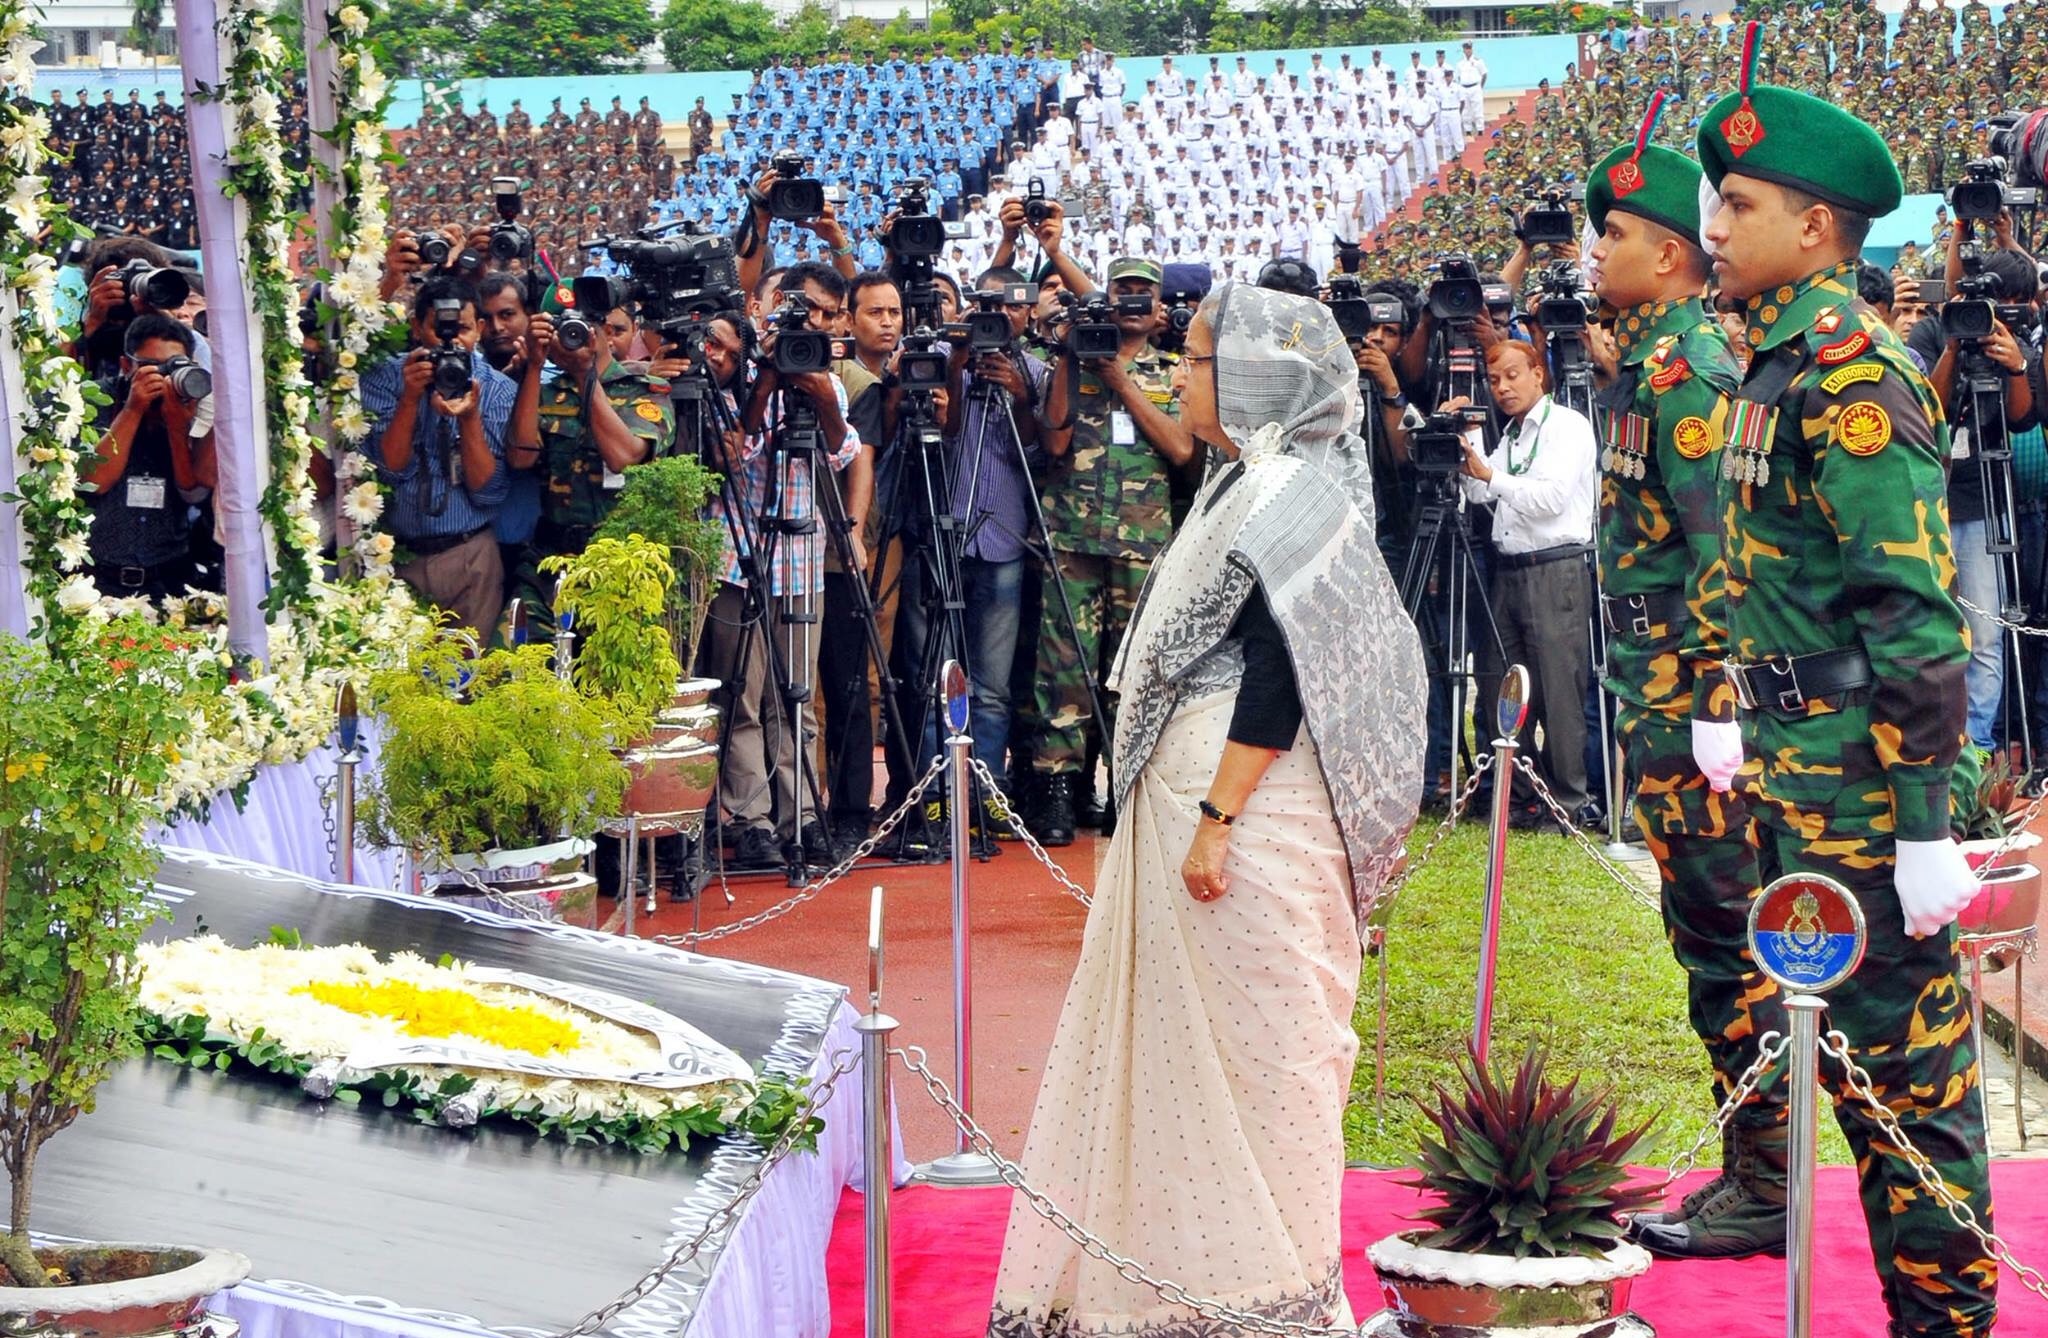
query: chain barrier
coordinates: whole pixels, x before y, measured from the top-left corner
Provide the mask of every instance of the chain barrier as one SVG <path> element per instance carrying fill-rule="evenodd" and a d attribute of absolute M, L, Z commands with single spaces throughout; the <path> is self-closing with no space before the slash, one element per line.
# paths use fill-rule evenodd
<path fill-rule="evenodd" d="M 758 1194 L 768 1173 L 794 1150 L 795 1144 L 812 1118 L 824 1107 L 839 1080 L 859 1067 L 858 1051 L 840 1051 L 822 1081 L 805 1094 L 802 1104 L 764 1156 L 739 1185 L 730 1199 L 710 1214 L 701 1228 L 691 1237 L 674 1247 L 666 1258 L 615 1300 L 589 1313 L 570 1328 L 554 1334 L 550 1338 L 585 1338 L 600 1331 L 623 1311 L 647 1297 L 673 1272 L 694 1260 L 707 1244 L 731 1228 L 749 1202 Z"/>
<path fill-rule="evenodd" d="M 1995 624 L 2004 630 L 2038 638 L 2048 638 L 2048 627 L 2039 627 L 2011 621 L 1998 614 L 1986 610 L 1958 594 L 1954 597 L 1966 611 Z"/>
<path fill-rule="evenodd" d="M 1420 852 L 1408 860 L 1400 873 L 1386 884 L 1369 913 L 1377 922 L 1385 923 L 1384 917 L 1411 877 L 1428 863 L 1441 844 L 1456 827 L 1482 779 L 1494 763 L 1494 754 L 1488 753 L 1481 756 L 1462 789 L 1450 802 L 1446 815 L 1424 844 Z"/>
<path fill-rule="evenodd" d="M 977 756 L 970 759 L 973 771 L 987 789 L 989 795 L 1000 803 L 1004 820 L 1018 839 L 1037 862 L 1041 864 L 1058 885 L 1085 908 L 1092 906 L 1092 896 L 1069 876 L 1057 863 L 1024 824 L 1015 804 L 1003 790 L 986 764 Z"/>
<path fill-rule="evenodd" d="M 322 823 L 330 873 L 336 868 L 338 861 L 338 831 L 336 811 L 337 805 L 338 777 L 332 775 L 324 775 L 317 782 L 322 812 Z"/>
<path fill-rule="evenodd" d="M 1785 1055 L 1791 1044 L 1789 1036 L 1771 1029 L 1759 1037 L 1759 1050 L 1757 1058 L 1742 1076 L 1691 1146 L 1672 1159 L 1660 1189 L 1666 1189 L 1697 1167 L 1699 1157 L 1715 1136 L 1722 1133 L 1742 1105 L 1765 1085 L 1763 1080 L 1777 1060 Z"/>
<path fill-rule="evenodd" d="M 2004 1239 L 1983 1225 L 1972 1208 L 1954 1193 L 1933 1163 L 1911 1143 L 1897 1115 L 1877 1096 L 1868 1075 L 1854 1061 L 1848 1040 L 1840 1030 L 1829 1029 L 1819 1040 L 1820 1050 L 1840 1061 L 1849 1090 L 1869 1108 L 1880 1127 L 1913 1169 L 1922 1186 L 1941 1204 L 1957 1225 L 1974 1235 L 1985 1249 L 2016 1276 L 2028 1290 L 2048 1300 L 2048 1282 L 2039 1271 L 2017 1260 Z"/>
<path fill-rule="evenodd" d="M 1525 756 L 1517 756 L 1516 766 L 1530 781 L 1537 795 L 1547 807 L 1568 838 L 1577 843 L 1587 856 L 1632 897 L 1661 916 L 1662 910 L 1659 901 L 1618 865 L 1582 831 L 1547 786 L 1535 765 Z"/>
<path fill-rule="evenodd" d="M 859 861 L 868 857 L 917 805 L 932 782 L 945 771 L 950 759 L 940 756 L 934 760 L 922 777 L 913 785 L 898 808 L 887 817 L 870 836 L 822 876 L 761 912 L 725 925 L 685 934 L 649 936 L 653 942 L 687 949 L 746 931 L 781 917 L 814 898 L 829 886 L 846 876 Z"/>
<path fill-rule="evenodd" d="M 1107 1264 L 1125 1280 L 1152 1290 L 1167 1304 L 1188 1309 L 1201 1318 L 1232 1326 L 1232 1331 L 1273 1335 L 1283 1338 L 1357 1338 L 1357 1328 L 1314 1325 L 1296 1321 L 1287 1321 L 1235 1310 L 1215 1300 L 1194 1296 L 1180 1283 L 1154 1276 L 1142 1264 L 1117 1252 L 1082 1225 L 1044 1193 L 1028 1183 L 1020 1167 L 1001 1153 L 987 1134 L 955 1100 L 947 1084 L 929 1068 L 923 1047 L 892 1047 L 889 1053 L 921 1080 L 928 1094 L 945 1111 L 973 1148 L 993 1164 L 1002 1180 L 1027 1201 L 1031 1208 L 1094 1259 Z"/>

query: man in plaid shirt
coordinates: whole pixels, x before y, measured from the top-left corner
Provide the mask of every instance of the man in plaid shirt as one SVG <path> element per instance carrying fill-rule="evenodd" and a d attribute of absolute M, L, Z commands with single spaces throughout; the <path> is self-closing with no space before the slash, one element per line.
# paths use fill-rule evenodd
<path fill-rule="evenodd" d="M 813 865 L 829 865 L 834 852 L 822 818 L 824 803 L 805 780 L 802 758 L 814 748 L 817 721 L 808 697 L 816 674 L 818 601 L 824 585 L 825 522 L 815 509 L 815 488 L 840 484 L 813 477 L 820 464 L 840 474 L 862 458 L 863 442 L 845 417 L 848 399 L 838 376 L 825 372 L 780 377 L 772 368 L 773 334 L 764 340 L 762 365 L 746 398 L 741 430 L 727 434 L 721 467 L 731 481 L 709 510 L 725 524 L 724 578 L 713 601 L 706 633 L 705 662 L 709 672 L 725 681 L 725 753 L 719 799 L 733 826 L 733 863 L 768 867 L 802 857 Z M 812 328 L 836 334 L 843 317 L 845 282 L 825 266 L 799 266 L 788 275 L 808 305 Z M 813 462 L 774 449 L 790 395 L 804 397 L 815 413 L 822 446 Z M 714 324 L 706 355 L 721 383 L 734 387 L 744 369 L 734 333 Z M 802 738 L 791 727 L 791 711 L 773 671 L 766 635 L 772 635 L 783 671 L 806 695 L 797 712 Z M 751 598 L 740 554 L 753 553 L 769 587 L 761 599 Z"/>

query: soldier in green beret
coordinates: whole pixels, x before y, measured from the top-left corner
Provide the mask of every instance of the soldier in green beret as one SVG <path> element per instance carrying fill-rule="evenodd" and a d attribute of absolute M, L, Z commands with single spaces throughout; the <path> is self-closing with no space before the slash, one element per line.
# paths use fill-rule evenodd
<path fill-rule="evenodd" d="M 1597 542 L 1607 643 L 1605 685 L 1617 701 L 1617 734 L 1638 822 L 1658 868 L 1667 936 L 1688 977 L 1689 1016 L 1713 1064 L 1715 1105 L 1724 1102 L 1756 1059 L 1760 1035 L 1787 1027 L 1779 992 L 1746 951 L 1746 916 L 1760 886 L 1747 805 L 1729 788 L 1743 752 L 1733 696 L 1721 672 L 1727 637 L 1718 499 L 1722 435 L 1741 372 L 1724 331 L 1700 301 L 1711 267 L 1699 243 L 1701 170 L 1688 156 L 1651 144 L 1666 101 L 1656 94 L 1634 142 L 1614 148 L 1592 170 L 1585 193 L 1602 298 L 1616 313 L 1617 372 L 1601 393 L 1604 427 Z M 1635 1239 L 1668 1257 L 1741 1257 L 1784 1249 L 1788 1130 L 1782 1084 L 1753 1094 L 1724 1129 L 1722 1173 L 1670 1211 L 1636 1216 Z"/>
<path fill-rule="evenodd" d="M 1849 887 L 1861 906 L 1870 944 L 1859 972 L 1828 995 L 1828 1019 L 1920 1155 L 1987 1228 L 1991 1214 L 1979 1069 L 1960 988 L 1952 924 L 1978 886 L 1950 831 L 1950 779 L 1963 745 L 1968 637 L 1957 602 L 1944 490 L 1949 442 L 1938 399 L 1890 330 L 1857 296 L 1856 265 L 1870 222 L 1900 204 L 1901 180 L 1883 141 L 1867 124 L 1805 94 L 1752 82 L 1754 28 L 1749 31 L 1739 87 L 1709 109 L 1697 141 L 1701 163 L 1722 199 L 1705 230 L 1724 298 L 1743 303 L 1752 361 L 1730 410 L 1722 452 L 1729 674 L 1741 707 L 1746 760 L 1737 776 L 1759 825 L 1759 871 L 1766 882 L 1785 872 L 1821 873 Z M 1993 1330 L 1997 1265 L 1973 1234 L 1961 1228 L 1830 1063 L 1821 1075 L 1837 1092 L 1836 1116 L 1857 1158 L 1865 1217 L 1893 1334 L 1979 1338 Z"/>

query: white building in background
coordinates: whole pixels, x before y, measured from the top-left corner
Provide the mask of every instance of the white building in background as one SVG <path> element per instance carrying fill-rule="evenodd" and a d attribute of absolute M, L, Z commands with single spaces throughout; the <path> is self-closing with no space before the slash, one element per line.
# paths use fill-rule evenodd
<path fill-rule="evenodd" d="M 135 45 L 133 8 L 128 4 L 94 0 L 44 0 L 40 23 L 47 45 L 37 58 L 40 64 L 96 68 L 140 68 L 151 62 Z M 164 0 L 155 58 L 161 63 L 174 65 L 177 46 L 174 0 Z"/>

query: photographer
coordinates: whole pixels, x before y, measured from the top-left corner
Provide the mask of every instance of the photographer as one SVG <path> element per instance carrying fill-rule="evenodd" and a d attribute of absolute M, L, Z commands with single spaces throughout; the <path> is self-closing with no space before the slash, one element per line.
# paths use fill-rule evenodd
<path fill-rule="evenodd" d="M 1034 748 L 1033 770 L 1044 791 L 1035 831 L 1048 846 L 1072 843 L 1075 813 L 1093 779 L 1083 774 L 1091 728 L 1109 738 L 1109 721 L 1095 721 L 1089 683 L 1100 684 L 1112 664 L 1150 563 L 1171 535 L 1171 471 L 1195 461 L 1194 440 L 1176 420 L 1177 402 L 1170 384 L 1175 361 L 1152 342 L 1164 317 L 1157 307 L 1163 273 L 1152 260 L 1127 256 L 1112 262 L 1107 275 L 1111 301 L 1150 298 L 1150 312 L 1113 310 L 1119 345 L 1114 358 L 1078 358 L 1071 350 L 1075 322 L 1069 318 L 1050 384 L 1042 439 L 1052 462 L 1043 481 L 1043 507 L 1053 550 L 1052 563 L 1075 615 L 1072 637 L 1058 615 L 1043 618 L 1038 658 L 1041 673 L 1034 707 L 1045 728 Z M 1070 292 L 1092 294 L 1095 285 L 1061 248 L 1061 211 L 1055 203 L 1034 233 Z M 1058 592 L 1044 600 L 1049 615 L 1060 608 Z"/>
<path fill-rule="evenodd" d="M 1369 444 L 1374 480 L 1376 529 L 1379 546 L 1392 571 L 1400 571 L 1408 539 L 1408 512 L 1412 492 L 1407 468 L 1413 421 L 1418 420 L 1395 370 L 1414 323 L 1415 310 L 1401 285 L 1383 281 L 1363 290 L 1369 313 L 1392 314 L 1387 304 L 1395 304 L 1400 317 L 1395 320 L 1372 320 L 1352 347 L 1366 406 L 1360 429 Z"/>
<path fill-rule="evenodd" d="M 838 486 L 819 466 L 841 474 L 863 455 L 862 439 L 847 421 L 844 385 L 829 370 L 783 376 L 773 368 L 782 327 L 772 326 L 761 337 L 755 378 L 743 402 L 740 432 L 726 441 L 720 466 L 731 481 L 711 510 L 726 523 L 725 577 L 712 603 L 704 657 L 709 673 L 725 682 L 720 698 L 727 711 L 725 754 L 720 780 L 720 802 L 736 829 L 733 860 L 742 866 L 773 866 L 797 855 L 814 864 L 831 862 L 833 848 L 816 795 L 799 793 L 802 755 L 812 748 L 815 725 L 804 705 L 794 711 L 804 738 L 792 733 L 789 708 L 771 674 L 767 634 L 794 660 L 783 665 L 792 680 L 806 686 L 815 681 L 817 606 L 823 586 L 826 538 L 814 504 L 815 488 Z M 834 334 L 843 316 L 846 285 L 832 269 L 808 263 L 783 272 L 780 289 L 786 310 L 800 300 L 809 330 Z M 805 465 L 778 447 L 784 424 L 792 417 L 791 398 L 816 418 L 823 458 Z M 770 589 L 754 592 L 765 605 L 757 615 L 751 608 L 739 544 L 752 534 Z"/>
<path fill-rule="evenodd" d="M 540 520 L 510 582 L 512 594 L 542 610 L 549 609 L 552 582 L 538 573 L 542 558 L 581 552 L 615 503 L 628 469 L 666 451 L 674 436 L 674 416 L 666 384 L 626 365 L 615 353 L 636 334 L 631 310 L 621 302 L 603 315 L 574 309 L 567 315 L 580 321 L 581 347 L 569 348 L 562 326 L 544 312 L 533 319 L 530 338 L 533 358 L 543 358 L 559 371 L 539 392 L 537 444 L 513 443 L 506 452 L 513 473 L 537 473 L 542 483 Z M 538 373 L 530 370 L 521 390 L 540 382 Z"/>
<path fill-rule="evenodd" d="M 155 244 L 140 237 L 103 238 L 88 246 L 79 266 L 90 278 L 86 294 L 80 333 L 71 350 L 93 379 L 106 380 L 120 374 L 127 326 L 138 316 L 152 313 L 175 317 L 189 305 L 192 291 L 191 271 L 177 267 L 174 256 Z M 189 325 L 185 326 L 194 341 L 191 357 L 203 368 L 211 370 L 211 348 L 206 338 Z"/>
<path fill-rule="evenodd" d="M 1010 680 L 1019 634 L 1027 539 L 1035 533 L 1028 462 L 1039 459 L 1042 427 L 1037 408 L 1048 374 L 1047 364 L 1021 347 L 1036 301 L 1036 290 L 1015 269 L 989 269 L 976 279 L 975 292 L 1002 296 L 999 311 L 1008 323 L 1008 341 L 1002 349 L 971 349 L 964 340 L 953 347 L 950 366 L 956 391 L 950 398 L 946 425 L 953 471 L 952 511 L 965 531 L 961 572 L 972 701 L 970 731 L 976 753 L 1006 793 L 1012 793 L 1006 759 L 1012 719 Z M 1005 818 L 992 810 L 978 817 L 990 829 L 1003 830 Z"/>
<path fill-rule="evenodd" d="M 210 380 L 192 359 L 198 341 L 190 328 L 161 313 L 144 313 L 126 323 L 119 379 L 112 384 L 110 402 L 101 416 L 102 435 L 84 476 L 92 518 L 88 542 L 92 579 L 102 595 L 156 599 L 182 594 L 192 580 L 190 503 L 217 484 L 217 470 L 209 404 Z"/>
<path fill-rule="evenodd" d="M 1495 569 L 1490 599 L 1500 633 L 1500 659 L 1487 665 L 1478 700 L 1492 702 L 1498 677 L 1508 665 L 1521 664 L 1529 670 L 1531 710 L 1522 741 L 1531 744 L 1538 723 L 1543 729 L 1542 764 L 1551 790 L 1569 814 L 1580 815 L 1590 802 L 1584 752 L 1584 702 L 1590 669 L 1590 648 L 1586 634 L 1591 587 L 1587 574 L 1596 502 L 1596 448 L 1593 427 L 1584 416 L 1550 398 L 1542 352 L 1525 342 L 1502 342 L 1487 350 L 1488 386 L 1503 423 L 1500 443 L 1486 455 L 1467 437 L 1464 487 L 1469 500 L 1494 505 Z M 1444 404 L 1445 411 L 1466 407 L 1462 396 Z"/>
<path fill-rule="evenodd" d="M 422 283 L 412 302 L 411 348 L 362 377 L 362 397 L 373 426 L 363 447 L 391 492 L 383 524 L 411 558 L 397 566 L 397 574 L 423 598 L 454 613 L 456 622 L 483 638 L 490 635 L 502 606 L 504 576 L 490 524 L 507 491 L 506 436 L 517 391 L 509 379 L 491 367 L 476 347 L 482 334 L 475 288 L 460 279 L 438 275 Z"/>
<path fill-rule="evenodd" d="M 2007 436 L 2027 430 L 2037 419 L 2029 367 L 2037 362 L 2002 318 L 1993 317 L 1989 336 L 1965 342 L 1947 338 L 1938 312 L 1913 327 L 1907 335 L 1907 350 L 1931 368 L 1929 378 L 1951 425 L 1947 492 L 1952 548 L 1956 569 L 1956 593 L 1976 607 L 1963 609 L 1971 629 L 1971 655 L 1965 677 L 1968 702 L 1967 729 L 1972 742 L 1987 750 L 1996 744 L 2004 678 L 2006 639 L 1995 618 L 2013 592 L 2005 588 L 2004 560 L 1987 549 L 1990 533 L 1982 465 L 1974 453 L 1982 433 L 1962 366 L 1964 353 L 1986 365 L 2002 384 Z M 2009 214 L 2001 214 L 1994 227 L 1996 247 L 1982 256 L 1980 274 L 1991 297 L 1967 297 L 1960 228 L 1951 233 L 1947 248 L 1947 287 L 1953 303 L 1993 301 L 2003 314 L 2025 313 L 2030 324 L 2038 278 L 2033 260 L 2013 244 Z"/>
<path fill-rule="evenodd" d="M 549 317 L 529 312 L 526 303 L 527 284 L 522 277 L 502 272 L 488 273 L 478 285 L 484 331 L 479 345 L 491 366 L 516 382 L 518 393 L 507 429 L 507 457 L 512 470 L 507 493 L 492 523 L 504 571 L 516 571 L 541 515 L 541 478 L 529 465 L 539 444 L 539 401 L 542 388 L 556 378 L 557 370 L 530 337 L 534 322 L 548 323 Z"/>
<path fill-rule="evenodd" d="M 772 261 L 771 230 L 775 217 L 770 208 L 775 184 L 789 179 L 791 173 L 782 167 L 770 166 L 757 175 L 745 192 L 748 210 L 733 241 L 738 263 L 740 287 L 752 293 Z M 854 247 L 837 216 L 836 206 L 826 201 L 820 214 L 814 217 L 790 220 L 795 226 L 813 234 L 830 249 L 831 267 L 842 281 L 852 279 L 859 272 Z"/>

